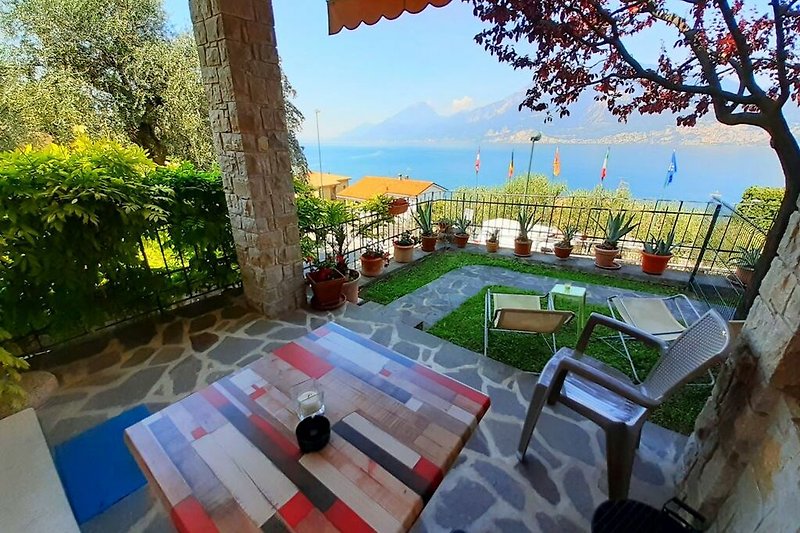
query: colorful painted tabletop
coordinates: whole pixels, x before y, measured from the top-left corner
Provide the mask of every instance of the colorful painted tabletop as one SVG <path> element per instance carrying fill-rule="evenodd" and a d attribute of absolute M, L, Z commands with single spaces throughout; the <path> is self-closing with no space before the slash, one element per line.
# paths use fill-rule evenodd
<path fill-rule="evenodd" d="M 332 322 L 274 351 L 237 372 L 139 422 L 125 431 L 128 446 L 181 532 L 254 531 L 406 531 L 411 527 L 489 407 L 489 397 L 475 390 Z M 325 414 L 332 424 L 330 443 L 319 452 L 304 454 L 299 450 L 294 431 L 298 421 L 292 387 L 313 377 L 324 394 Z"/>

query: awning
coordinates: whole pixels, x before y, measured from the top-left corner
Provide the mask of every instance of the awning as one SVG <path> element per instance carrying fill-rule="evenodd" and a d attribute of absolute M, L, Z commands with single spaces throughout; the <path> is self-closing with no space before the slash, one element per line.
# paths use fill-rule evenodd
<path fill-rule="evenodd" d="M 377 23 L 382 17 L 392 20 L 398 18 L 403 12 L 418 13 L 430 5 L 437 7 L 442 7 L 448 4 L 452 0 L 328 0 L 329 34 L 333 35 L 345 28 L 352 30 L 356 29 L 362 22 L 371 25 Z"/>

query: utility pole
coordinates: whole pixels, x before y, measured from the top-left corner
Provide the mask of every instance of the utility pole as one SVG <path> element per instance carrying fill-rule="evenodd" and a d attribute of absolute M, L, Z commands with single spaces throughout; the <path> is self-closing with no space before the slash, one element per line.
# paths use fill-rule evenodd
<path fill-rule="evenodd" d="M 323 189 L 323 172 L 321 152 L 320 132 L 319 125 L 319 116 L 321 111 L 318 109 L 315 110 L 316 123 L 316 127 L 318 146 L 318 155 L 320 178 L 320 183 L 319 194 L 320 198 L 324 198 Z"/>

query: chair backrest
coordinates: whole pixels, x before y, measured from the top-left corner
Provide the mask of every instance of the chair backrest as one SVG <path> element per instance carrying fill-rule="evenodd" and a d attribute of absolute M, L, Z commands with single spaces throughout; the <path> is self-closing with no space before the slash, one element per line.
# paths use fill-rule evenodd
<path fill-rule="evenodd" d="M 690 326 L 672 343 L 642 384 L 643 388 L 647 395 L 655 399 L 666 397 L 678 387 L 706 370 L 725 356 L 730 340 L 730 335 L 727 323 L 716 311 L 711 310 Z"/>

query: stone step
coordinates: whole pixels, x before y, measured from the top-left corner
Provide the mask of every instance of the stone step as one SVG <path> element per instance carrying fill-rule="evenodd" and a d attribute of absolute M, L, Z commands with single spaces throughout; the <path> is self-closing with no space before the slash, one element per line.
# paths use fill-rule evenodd
<path fill-rule="evenodd" d="M 353 306 L 345 310 L 334 320 L 341 325 L 359 333 L 404 355 L 429 366 L 436 370 L 452 376 L 473 387 L 480 388 L 479 377 L 474 369 L 479 369 L 484 376 L 491 376 L 492 381 L 501 382 L 511 376 L 520 374 L 519 370 L 456 345 L 409 325 L 398 319 L 397 313 L 392 311 L 385 306 L 374 304 L 367 306 Z"/>

